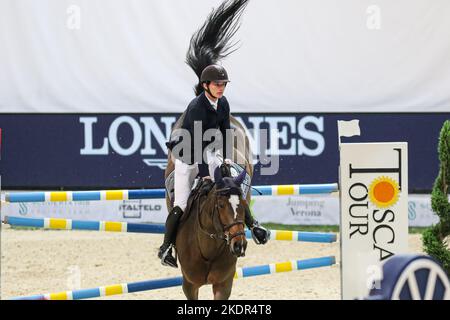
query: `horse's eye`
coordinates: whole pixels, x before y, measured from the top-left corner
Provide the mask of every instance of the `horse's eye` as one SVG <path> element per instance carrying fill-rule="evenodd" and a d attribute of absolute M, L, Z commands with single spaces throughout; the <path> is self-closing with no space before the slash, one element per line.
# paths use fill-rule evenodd
<path fill-rule="evenodd" d="M 223 203 L 218 203 L 218 207 L 221 209 L 223 209 L 225 207 Z"/>

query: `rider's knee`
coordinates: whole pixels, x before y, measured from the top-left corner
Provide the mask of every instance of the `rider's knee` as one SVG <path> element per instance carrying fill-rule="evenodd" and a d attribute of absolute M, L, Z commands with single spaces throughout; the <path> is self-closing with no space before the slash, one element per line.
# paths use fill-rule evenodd
<path fill-rule="evenodd" d="M 175 199 L 174 203 L 174 207 L 178 206 L 183 212 L 184 212 L 187 206 L 187 199 L 184 201 L 177 202 Z"/>

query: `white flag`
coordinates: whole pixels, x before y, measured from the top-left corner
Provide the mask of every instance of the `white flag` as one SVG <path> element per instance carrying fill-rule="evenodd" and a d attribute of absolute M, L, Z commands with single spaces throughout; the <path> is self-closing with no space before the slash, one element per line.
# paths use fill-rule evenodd
<path fill-rule="evenodd" d="M 339 138 L 343 136 L 346 137 L 359 136 L 360 134 L 359 120 L 355 120 L 347 121 L 338 120 L 338 132 Z"/>

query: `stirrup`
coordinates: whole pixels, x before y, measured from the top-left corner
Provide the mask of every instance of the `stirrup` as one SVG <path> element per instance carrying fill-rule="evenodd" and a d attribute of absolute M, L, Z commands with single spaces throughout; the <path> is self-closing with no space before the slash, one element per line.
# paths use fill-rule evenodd
<path fill-rule="evenodd" d="M 161 260 L 161 264 L 164 266 L 168 266 L 176 268 L 178 268 L 177 259 L 177 253 L 175 249 L 175 257 L 172 256 L 172 247 L 174 247 L 173 245 L 169 245 L 169 246 L 162 254 L 160 258 Z"/>

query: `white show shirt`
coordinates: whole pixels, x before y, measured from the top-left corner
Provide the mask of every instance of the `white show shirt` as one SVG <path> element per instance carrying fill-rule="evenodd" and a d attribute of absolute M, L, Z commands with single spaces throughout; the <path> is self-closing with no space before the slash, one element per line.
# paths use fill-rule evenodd
<path fill-rule="evenodd" d="M 216 101 L 214 101 L 210 99 L 209 98 L 206 94 L 205 95 L 210 103 L 214 109 L 215 110 L 217 111 L 218 98 Z"/>

